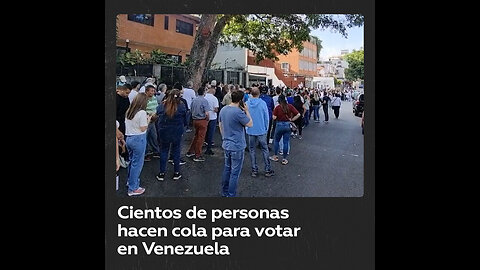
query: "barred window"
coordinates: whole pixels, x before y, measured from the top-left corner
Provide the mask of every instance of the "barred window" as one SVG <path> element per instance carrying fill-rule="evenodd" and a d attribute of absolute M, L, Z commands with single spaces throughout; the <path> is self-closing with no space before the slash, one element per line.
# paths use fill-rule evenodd
<path fill-rule="evenodd" d="M 152 14 L 128 14 L 128 20 L 133 21 L 147 25 L 153 26 L 154 24 L 154 15 Z"/>

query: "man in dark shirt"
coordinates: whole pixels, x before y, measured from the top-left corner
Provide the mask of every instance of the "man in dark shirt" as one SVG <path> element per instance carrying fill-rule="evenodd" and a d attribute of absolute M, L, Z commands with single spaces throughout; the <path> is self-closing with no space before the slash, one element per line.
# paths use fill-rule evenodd
<path fill-rule="evenodd" d="M 267 135 L 267 143 L 269 143 L 269 139 L 271 138 L 271 131 L 273 123 L 272 117 L 272 113 L 274 108 L 274 102 L 272 97 L 268 95 L 268 89 L 266 86 L 262 86 L 260 89 L 261 93 L 260 98 L 261 99 L 267 104 L 267 107 L 269 115 L 269 123 Z"/>
<path fill-rule="evenodd" d="M 127 110 L 128 110 L 130 103 L 128 96 L 128 94 L 129 90 L 127 86 L 123 85 L 117 87 L 116 92 L 116 119 L 119 123 L 119 129 L 125 136 L 125 115 Z"/>
<path fill-rule="evenodd" d="M 323 95 L 322 102 L 323 109 L 325 117 L 324 123 L 328 123 L 329 118 L 328 111 L 329 102 L 331 101 L 330 97 L 328 96 L 326 90 Z"/>
<path fill-rule="evenodd" d="M 128 97 L 129 93 L 129 89 L 128 87 L 124 85 L 119 85 L 121 86 L 117 86 L 116 93 L 116 119 L 119 123 L 119 125 L 118 129 L 120 130 L 124 137 L 125 137 L 125 118 L 126 112 L 130 106 L 130 102 Z M 121 152 L 120 157 L 122 167 L 127 167 L 126 163 L 129 159 L 128 155 L 128 151 L 126 151 L 122 153 Z"/>

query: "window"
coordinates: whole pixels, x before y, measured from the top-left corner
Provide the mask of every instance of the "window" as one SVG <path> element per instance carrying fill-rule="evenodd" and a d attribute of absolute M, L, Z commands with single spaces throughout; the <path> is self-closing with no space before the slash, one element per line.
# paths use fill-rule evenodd
<path fill-rule="evenodd" d="M 176 32 L 193 36 L 193 24 L 182 21 L 177 19 L 176 22 Z"/>
<path fill-rule="evenodd" d="M 283 71 L 288 73 L 289 71 L 289 63 L 283 62 L 282 64 L 281 62 L 281 67 Z"/>
<path fill-rule="evenodd" d="M 147 25 L 153 26 L 154 24 L 154 15 L 152 14 L 128 14 L 128 20 L 133 21 Z"/>
<path fill-rule="evenodd" d="M 164 29 L 167 30 L 168 30 L 169 26 L 169 16 L 165 16 L 164 19 Z"/>
<path fill-rule="evenodd" d="M 179 64 L 182 63 L 182 56 L 180 55 L 176 55 L 168 54 L 167 56 L 171 58 L 171 59 Z"/>

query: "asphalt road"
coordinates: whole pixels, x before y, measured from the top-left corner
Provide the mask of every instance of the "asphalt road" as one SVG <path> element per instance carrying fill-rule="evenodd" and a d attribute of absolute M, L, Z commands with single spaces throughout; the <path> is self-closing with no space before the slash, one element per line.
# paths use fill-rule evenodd
<path fill-rule="evenodd" d="M 364 143 L 360 124 L 361 118 L 353 115 L 351 102 L 344 101 L 341 106 L 339 119 L 335 119 L 333 111 L 329 110 L 330 120 L 328 124 L 324 123 L 323 109 L 320 109 L 320 115 L 321 123 L 313 123 L 313 113 L 310 125 L 303 130 L 303 140 L 291 139 L 291 149 L 287 166 L 277 162 L 272 162 L 272 168 L 275 172 L 275 176 L 267 177 L 263 176 L 264 168 L 261 152 L 257 148 L 257 163 L 259 167 L 259 175 L 255 178 L 250 176 L 251 169 L 249 152 L 245 152 L 245 158 L 237 189 L 237 196 L 243 197 L 363 197 L 364 169 Z M 147 188 L 142 196 L 155 197 L 219 197 L 224 160 L 220 134 L 217 127 L 214 139 L 215 146 L 213 150 L 215 155 L 211 156 L 205 155 L 206 161 L 202 162 L 195 162 L 190 158 L 184 156 L 190 145 L 194 133 L 185 133 L 182 148 L 182 158 L 188 162 L 181 166 L 182 178 L 178 180 L 173 180 L 173 165 L 168 163 L 165 181 L 161 182 L 154 177 L 159 171 L 159 159 L 154 158 L 150 161 L 145 163 L 140 178 L 140 186 Z M 126 169 L 120 167 L 118 196 L 127 196 L 126 183 Z M 271 154 L 273 156 L 273 143 Z"/>

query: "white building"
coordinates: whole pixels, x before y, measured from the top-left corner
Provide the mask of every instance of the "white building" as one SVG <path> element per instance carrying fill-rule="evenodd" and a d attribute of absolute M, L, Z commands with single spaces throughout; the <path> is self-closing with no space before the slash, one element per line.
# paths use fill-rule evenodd
<path fill-rule="evenodd" d="M 286 84 L 276 76 L 274 68 L 266 67 L 255 65 L 248 65 L 248 56 L 249 50 L 245 48 L 238 47 L 234 47 L 231 43 L 226 43 L 226 44 L 218 46 L 216 54 L 212 62 L 211 68 L 230 69 L 242 70 L 247 71 L 247 86 L 250 86 L 254 83 L 261 83 L 268 85 L 269 80 L 275 86 L 283 86 Z M 227 83 L 226 81 L 223 83 Z"/>
<path fill-rule="evenodd" d="M 312 82 L 312 87 L 323 90 L 328 89 L 334 89 L 335 87 L 334 82 L 334 78 L 332 77 L 313 77 Z"/>
<path fill-rule="evenodd" d="M 329 61 L 322 61 L 322 62 L 317 64 L 318 75 L 321 77 L 333 77 L 336 73 L 336 69 L 334 65 Z"/>
<path fill-rule="evenodd" d="M 345 79 L 345 69 L 348 68 L 348 62 L 344 60 L 340 57 L 331 57 L 329 60 L 329 61 L 334 68 L 335 70 L 335 75 L 337 78 L 338 79 Z"/>

